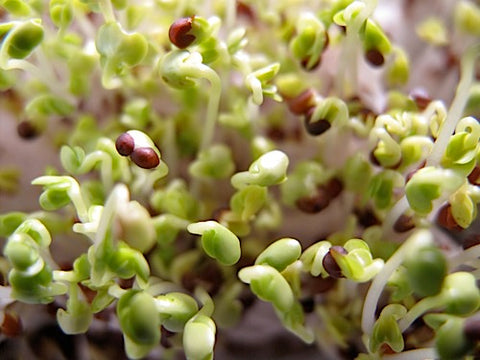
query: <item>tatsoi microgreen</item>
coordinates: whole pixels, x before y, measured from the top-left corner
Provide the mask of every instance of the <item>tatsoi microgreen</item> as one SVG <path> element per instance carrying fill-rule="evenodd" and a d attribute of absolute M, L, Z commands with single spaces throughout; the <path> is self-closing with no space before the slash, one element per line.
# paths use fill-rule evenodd
<path fill-rule="evenodd" d="M 278 353 L 263 336 L 242 336 L 252 331 L 250 319 L 264 321 L 263 306 L 271 307 L 275 323 L 319 351 L 317 358 L 374 360 L 477 358 L 480 339 L 480 238 L 476 232 L 480 187 L 480 86 L 476 74 L 480 45 L 480 7 L 475 1 L 440 2 L 356 0 L 305 1 L 254 1 L 0 0 L 0 246 L 0 347 L 5 358 L 28 358 L 32 353 L 66 358 L 86 354 L 109 358 L 97 345 L 104 339 L 123 338 L 122 349 L 129 359 L 151 358 L 201 360 L 213 359 L 217 350 L 225 357 L 239 358 L 231 349 L 252 349 L 251 358 L 274 358 Z M 51 335 L 53 327 L 80 339 L 71 351 Z M 289 358 L 305 358 L 301 346 L 286 347 Z M 40 344 L 47 344 L 52 353 L 46 353 Z"/>

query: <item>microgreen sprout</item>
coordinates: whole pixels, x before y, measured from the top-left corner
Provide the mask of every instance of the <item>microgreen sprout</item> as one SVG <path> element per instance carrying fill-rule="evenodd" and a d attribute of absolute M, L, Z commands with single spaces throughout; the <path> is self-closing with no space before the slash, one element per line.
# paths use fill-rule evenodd
<path fill-rule="evenodd" d="M 315 346 L 284 346 L 287 358 L 306 358 L 304 350 L 327 359 L 471 359 L 479 357 L 480 267 L 480 240 L 477 217 L 480 200 L 480 85 L 476 71 L 479 52 L 480 8 L 477 1 L 463 0 L 455 2 L 350 0 L 306 1 L 247 1 L 9 0 L 0 2 L 0 343 L 1 358 L 114 357 L 204 360 L 218 358 L 275 358 L 279 352 L 267 345 L 279 325 L 290 335 Z M 251 331 L 265 321 L 269 331 Z M 231 353 L 245 348 L 249 355 Z"/>

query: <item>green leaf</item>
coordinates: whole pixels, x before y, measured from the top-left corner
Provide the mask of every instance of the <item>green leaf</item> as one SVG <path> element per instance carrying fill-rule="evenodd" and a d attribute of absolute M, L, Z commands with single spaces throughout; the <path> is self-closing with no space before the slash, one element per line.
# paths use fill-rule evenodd
<path fill-rule="evenodd" d="M 262 300 L 270 302 L 280 311 L 285 312 L 292 308 L 294 304 L 294 294 L 287 280 L 274 268 L 268 265 L 253 265 L 255 266 L 246 267 L 241 269 L 238 274 L 239 279 L 245 283 L 249 283 L 252 291 L 254 293 Z"/>
<path fill-rule="evenodd" d="M 224 226 L 215 221 L 206 221 L 189 224 L 187 228 L 188 231 L 193 234 L 201 235 L 201 239 L 202 247 L 209 256 L 216 259 L 221 263 L 225 265 L 232 265 L 238 262 L 241 255 L 240 242 L 236 235 Z"/>
<path fill-rule="evenodd" d="M 299 258 L 301 254 L 301 245 L 298 240 L 290 238 L 285 238 L 278 240 L 268 246 L 257 258 L 254 265 L 269 265 L 273 267 L 281 273 L 287 266 L 291 264 Z"/>
<path fill-rule="evenodd" d="M 42 27 L 40 19 L 31 19 L 13 27 L 3 41 L 1 52 L 7 51 L 8 56 L 14 59 L 23 59 L 29 56 L 38 45 L 42 42 L 44 35 L 43 27 Z M 5 46 L 7 50 L 3 50 Z"/>

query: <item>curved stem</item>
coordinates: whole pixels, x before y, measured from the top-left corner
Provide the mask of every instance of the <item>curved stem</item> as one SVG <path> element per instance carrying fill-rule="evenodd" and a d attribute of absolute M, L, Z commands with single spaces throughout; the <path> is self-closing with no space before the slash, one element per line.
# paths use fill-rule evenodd
<path fill-rule="evenodd" d="M 89 222 L 89 219 L 87 207 L 83 199 L 80 188 L 77 182 L 76 181 L 72 181 L 70 187 L 68 191 L 68 194 L 76 210 L 78 217 L 82 223 Z"/>
<path fill-rule="evenodd" d="M 209 101 L 208 101 L 206 117 L 203 133 L 202 141 L 199 150 L 200 152 L 204 150 L 209 146 L 212 141 L 214 133 L 215 126 L 218 115 L 220 101 L 221 91 L 221 80 L 217 73 L 209 67 L 203 64 L 200 68 L 201 73 L 202 77 L 206 78 L 210 82 L 211 86 L 211 91 L 209 95 Z"/>
<path fill-rule="evenodd" d="M 99 150 L 97 150 L 87 155 L 84 161 L 80 167 L 80 171 L 85 173 L 93 169 L 97 162 L 100 162 L 101 166 L 101 174 L 102 182 L 106 189 L 111 189 L 113 185 L 112 166 L 112 160 L 109 154 Z"/>
<path fill-rule="evenodd" d="M 462 59 L 461 66 L 461 77 L 454 98 L 447 114 L 446 119 L 441 128 L 440 132 L 429 156 L 427 159 L 426 166 L 435 166 L 439 164 L 448 144 L 448 141 L 453 133 L 456 126 L 462 115 L 463 110 L 468 100 L 470 88 L 474 79 L 475 61 L 480 52 L 480 43 L 477 43 L 468 48 Z"/>
<path fill-rule="evenodd" d="M 399 327 L 402 333 L 403 332 L 408 329 L 413 322 L 423 314 L 428 311 L 436 307 L 441 306 L 442 302 L 442 298 L 438 297 L 426 297 L 414 305 L 408 312 L 399 322 Z"/>

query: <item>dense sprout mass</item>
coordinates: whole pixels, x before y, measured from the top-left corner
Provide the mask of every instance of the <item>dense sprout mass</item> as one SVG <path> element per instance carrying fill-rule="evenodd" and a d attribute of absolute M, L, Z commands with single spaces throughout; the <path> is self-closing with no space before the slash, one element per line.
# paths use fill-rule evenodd
<path fill-rule="evenodd" d="M 257 330 L 247 319 L 268 309 L 273 314 L 267 326 L 284 330 L 286 358 L 358 359 L 472 359 L 480 357 L 480 289 L 480 238 L 476 219 L 480 193 L 480 89 L 476 60 L 480 52 L 480 6 L 477 1 L 363 0 L 283 1 L 63 0 L 0 0 L 0 246 L 0 357 L 11 358 L 149 358 L 202 360 L 216 358 L 277 358 L 275 329 L 271 348 L 259 330 L 258 340 L 244 335 Z"/>

